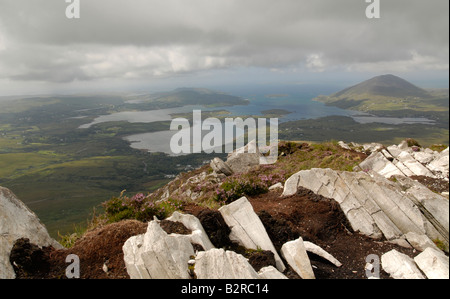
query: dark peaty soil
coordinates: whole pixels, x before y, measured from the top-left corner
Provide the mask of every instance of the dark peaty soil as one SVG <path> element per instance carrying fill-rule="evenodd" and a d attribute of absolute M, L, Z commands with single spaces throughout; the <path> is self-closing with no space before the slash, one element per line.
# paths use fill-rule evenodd
<path fill-rule="evenodd" d="M 22 271 L 16 271 L 16 275 L 18 279 L 62 279 L 66 278 L 65 271 L 70 264 L 66 262 L 66 257 L 71 254 L 75 254 L 79 256 L 80 260 L 80 274 L 82 279 L 124 279 L 129 278 L 124 264 L 122 246 L 130 237 L 145 233 L 148 225 L 138 221 L 123 221 L 121 222 L 107 225 L 88 232 L 69 249 L 56 250 L 52 247 L 48 248 L 43 248 L 43 253 L 39 253 L 32 245 L 31 251 L 28 250 L 29 245 L 22 241 L 15 244 L 17 254 L 11 255 L 11 260 L 22 265 L 27 266 L 27 261 L 18 253 L 25 252 L 32 257 L 37 255 L 40 256 L 40 260 L 33 260 L 33 264 L 43 264 L 47 267 L 40 267 L 32 268 L 19 266 Z M 104 263 L 108 268 L 108 272 L 103 271 Z M 25 263 L 21 262 L 23 259 Z"/>
<path fill-rule="evenodd" d="M 304 241 L 309 241 L 321 247 L 331 254 L 344 265 L 340 268 L 313 254 L 308 253 L 317 279 L 366 279 L 365 267 L 367 256 L 373 254 L 378 255 L 381 259 L 381 255 L 393 249 L 413 257 L 418 254 L 412 249 L 408 249 L 380 240 L 375 240 L 353 232 L 338 203 L 333 200 L 314 194 L 311 190 L 300 189 L 296 195 L 280 199 L 281 191 L 275 191 L 249 199 L 264 225 L 275 247 L 279 251 L 283 243 L 302 237 Z M 288 269 L 286 275 L 290 278 L 296 278 L 297 275 Z M 381 278 L 386 279 L 390 276 L 381 270 Z"/>

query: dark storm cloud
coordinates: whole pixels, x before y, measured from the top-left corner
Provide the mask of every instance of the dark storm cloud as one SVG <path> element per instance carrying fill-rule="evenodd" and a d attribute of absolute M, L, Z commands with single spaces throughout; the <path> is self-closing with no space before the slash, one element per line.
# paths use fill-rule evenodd
<path fill-rule="evenodd" d="M 370 20 L 365 17 L 365 9 L 368 4 L 363 0 L 182 0 L 81 0 L 81 19 L 69 21 L 64 14 L 67 4 L 62 0 L 1 0 L 0 5 L 0 78 L 11 80 L 31 80 L 57 82 L 69 82 L 73 80 L 90 80 L 110 78 L 151 78 L 211 69 L 246 67 L 259 67 L 271 69 L 301 69 L 318 72 L 336 69 L 359 71 L 393 71 L 448 70 L 448 0 L 381 0 L 381 20 Z"/>

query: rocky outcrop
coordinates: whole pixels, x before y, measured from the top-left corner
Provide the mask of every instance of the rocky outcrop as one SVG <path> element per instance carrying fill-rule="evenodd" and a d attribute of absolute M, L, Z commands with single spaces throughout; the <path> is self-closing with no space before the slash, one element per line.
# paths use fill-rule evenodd
<path fill-rule="evenodd" d="M 189 235 L 168 234 L 161 228 L 160 221 L 156 219 L 149 223 L 147 233 L 129 238 L 125 243 L 123 247 L 125 266 L 131 279 L 188 279 L 192 278 L 205 279 L 284 279 L 288 278 L 282 273 L 286 268 L 274 247 L 261 221 L 252 208 L 246 197 L 223 207 L 220 212 L 230 227 L 230 239 L 234 239 L 247 250 L 251 249 L 260 250 L 270 250 L 275 258 L 276 268 L 272 266 L 263 267 L 257 272 L 244 256 L 233 251 L 222 249 L 217 249 L 213 247 L 200 222 L 195 216 L 183 214 L 176 212 L 166 220 L 181 222 L 193 232 Z M 300 276 L 306 278 L 315 278 L 307 253 L 306 248 L 315 253 L 323 256 L 334 263 L 339 263 L 321 248 L 309 242 L 304 244 L 302 238 L 286 243 L 282 250 L 286 259 Z M 194 250 L 194 244 L 203 244 L 201 250 Z"/>
<path fill-rule="evenodd" d="M 299 172 L 290 177 L 286 182 L 282 196 L 290 196 L 295 194 L 300 187 L 311 190 L 315 193 L 325 197 L 334 199 L 340 206 L 355 231 L 359 232 L 373 238 L 378 239 L 384 236 L 388 240 L 404 240 L 407 233 L 412 232 L 421 235 L 425 235 L 433 240 L 438 239 L 446 243 L 448 248 L 448 226 L 449 204 L 447 199 L 426 189 L 418 183 L 402 176 L 402 184 L 389 180 L 375 173 L 334 171 L 330 169 L 312 169 Z"/>
<path fill-rule="evenodd" d="M 63 247 L 50 237 L 46 229 L 35 214 L 8 189 L 0 187 L 0 279 L 10 279 L 15 278 L 15 273 L 10 262 L 10 253 L 16 240 L 23 238 L 28 239 L 32 243 L 41 247 L 52 246 L 56 248 L 60 248 Z"/>
<path fill-rule="evenodd" d="M 194 254 L 194 251 L 190 236 L 175 234 L 168 235 L 160 226 L 157 220 L 149 223 L 147 232 L 143 235 L 139 235 L 131 238 L 126 241 L 123 247 L 125 265 L 128 273 L 131 279 L 189 279 L 188 262 Z"/>
<path fill-rule="evenodd" d="M 187 199 L 194 201 L 201 197 L 205 195 L 202 188 L 195 188 L 201 185 L 206 185 L 215 186 L 221 183 L 226 177 L 226 175 L 222 173 L 215 173 L 217 172 L 209 173 L 205 171 L 200 173 L 192 176 L 185 180 L 181 175 L 178 176 L 172 181 L 152 194 L 161 201 L 165 201 L 172 197 Z"/>
<path fill-rule="evenodd" d="M 372 170 L 387 178 L 395 175 L 408 177 L 415 176 L 424 176 L 434 178 L 448 179 L 449 175 L 449 147 L 440 153 L 427 148 L 422 148 L 418 146 L 408 146 L 408 141 L 404 141 L 398 145 L 393 145 L 386 148 L 384 146 L 364 145 L 350 145 L 340 142 L 339 145 L 345 149 L 352 149 L 357 150 L 363 148 L 363 150 L 372 154 L 358 166 L 358 170 L 367 171 Z"/>

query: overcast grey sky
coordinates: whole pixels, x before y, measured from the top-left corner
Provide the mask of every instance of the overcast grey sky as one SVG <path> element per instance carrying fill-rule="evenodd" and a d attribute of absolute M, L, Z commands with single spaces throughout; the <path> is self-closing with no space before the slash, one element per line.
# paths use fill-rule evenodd
<path fill-rule="evenodd" d="M 267 82 L 301 83 L 305 82 L 360 81 L 376 75 L 391 73 L 419 82 L 426 82 L 430 85 L 448 85 L 449 55 L 449 0 L 381 0 L 381 19 L 366 19 L 365 11 L 368 4 L 363 0 L 81 0 L 81 19 L 67 19 L 65 13 L 68 4 L 63 0 L 0 0 L 0 95 L 16 94 L 87 91 L 129 90 L 193 85 L 203 87 L 225 84 L 263 84 Z"/>

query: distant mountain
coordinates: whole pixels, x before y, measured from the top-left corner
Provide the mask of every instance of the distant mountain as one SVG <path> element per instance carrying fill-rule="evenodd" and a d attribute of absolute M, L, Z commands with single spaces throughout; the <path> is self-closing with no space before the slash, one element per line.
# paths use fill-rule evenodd
<path fill-rule="evenodd" d="M 419 98 L 429 98 L 430 94 L 426 90 L 422 89 L 399 77 L 392 75 L 381 75 L 356 85 L 343 90 L 331 96 L 337 98 L 346 98 L 350 99 L 364 95 L 391 97 L 406 98 L 414 97 Z"/>
<path fill-rule="evenodd" d="M 152 94 L 141 95 L 137 96 L 132 99 L 133 102 L 150 103 L 172 104 L 179 105 L 197 105 L 213 107 L 216 106 L 223 106 L 244 105 L 248 104 L 248 101 L 242 98 L 224 93 L 201 88 L 179 88 L 169 92 L 163 92 Z"/>
<path fill-rule="evenodd" d="M 401 110 L 418 111 L 441 111 L 449 108 L 444 106 L 448 101 L 448 97 L 441 95 L 436 95 L 424 89 L 420 88 L 401 78 L 393 75 L 381 75 L 345 89 L 329 96 L 318 96 L 315 100 L 326 103 L 328 105 L 346 109 L 370 112 L 379 111 L 397 111 Z"/>

